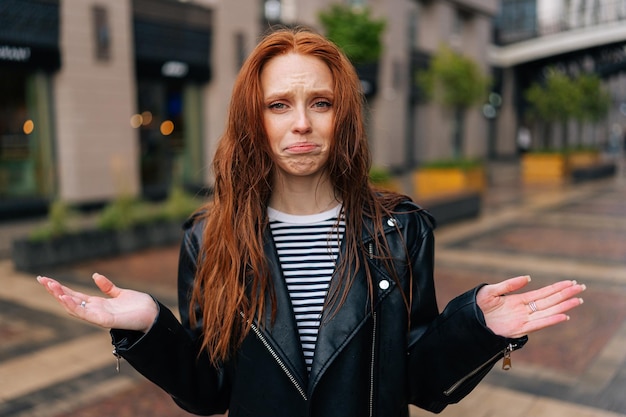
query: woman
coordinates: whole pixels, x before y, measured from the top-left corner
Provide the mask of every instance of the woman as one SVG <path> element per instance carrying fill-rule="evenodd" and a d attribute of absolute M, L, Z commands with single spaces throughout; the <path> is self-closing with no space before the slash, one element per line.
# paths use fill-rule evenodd
<path fill-rule="evenodd" d="M 527 285 L 529 277 L 519 277 L 473 289 L 452 301 L 440 315 L 436 304 L 433 279 L 433 218 L 405 196 L 373 190 L 367 180 L 370 163 L 362 116 L 362 98 L 358 79 L 349 61 L 327 39 L 305 30 L 279 30 L 264 38 L 246 61 L 234 87 L 227 128 L 214 158 L 215 198 L 186 224 L 179 265 L 179 303 L 182 325 L 167 308 L 146 294 L 119 288 L 102 275 L 94 274 L 95 283 L 107 297 L 91 297 L 70 289 L 49 278 L 37 278 L 70 314 L 111 330 L 115 352 L 168 393 L 185 410 L 206 415 L 229 411 L 229 416 L 385 416 L 408 416 L 408 403 L 436 412 L 466 396 L 499 359 L 525 344 L 527 334 L 569 319 L 565 312 L 580 304 L 584 286 L 568 280 L 526 293 L 504 296 Z"/>

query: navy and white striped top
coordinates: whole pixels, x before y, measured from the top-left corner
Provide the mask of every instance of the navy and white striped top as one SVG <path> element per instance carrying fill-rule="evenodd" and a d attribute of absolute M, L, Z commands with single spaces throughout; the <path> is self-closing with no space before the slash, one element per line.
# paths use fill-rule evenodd
<path fill-rule="evenodd" d="M 310 372 L 322 311 L 331 278 L 335 270 L 336 263 L 345 229 L 343 220 L 335 227 L 341 212 L 341 204 L 331 210 L 318 214 L 301 216 L 287 214 L 268 207 L 270 226 L 277 249 L 280 262 L 292 303 L 307 367 Z"/>

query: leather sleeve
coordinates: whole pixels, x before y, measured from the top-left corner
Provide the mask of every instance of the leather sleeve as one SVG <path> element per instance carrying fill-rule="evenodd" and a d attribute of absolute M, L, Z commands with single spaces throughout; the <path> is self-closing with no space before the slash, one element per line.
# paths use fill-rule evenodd
<path fill-rule="evenodd" d="M 414 290 L 408 351 L 409 377 L 409 397 L 412 404 L 436 413 L 440 412 L 448 405 L 459 401 L 472 391 L 503 355 L 506 348 L 511 342 L 516 349 L 525 344 L 526 338 L 512 340 L 496 335 L 486 327 L 482 312 L 476 303 L 476 294 L 480 287 L 475 288 L 455 298 L 439 314 L 436 302 L 434 280 L 434 242 L 433 227 L 427 214 L 419 213 L 420 221 L 417 225 L 408 225 L 407 238 L 413 234 L 414 245 L 409 247 L 413 264 L 414 280 Z"/>
<path fill-rule="evenodd" d="M 182 325 L 167 307 L 158 302 L 159 312 L 154 324 L 146 334 L 116 329 L 110 331 L 116 352 L 140 373 L 167 392 L 181 408 L 198 415 L 223 414 L 228 408 L 230 388 L 223 369 L 212 366 L 206 353 L 200 351 L 201 338 L 199 328 L 190 329 L 188 313 L 182 316 Z M 198 230 L 190 227 L 185 230 L 179 266 L 179 296 L 186 295 L 193 284 L 195 269 L 196 252 L 193 248 L 194 234 Z M 188 299 L 184 298 L 180 308 L 182 313 L 188 310 Z"/>
<path fill-rule="evenodd" d="M 193 288 L 202 238 L 204 223 L 195 221 L 195 218 L 192 218 L 185 223 L 184 228 L 185 232 L 181 244 L 178 268 L 178 307 L 181 320 L 183 326 L 194 339 L 200 339 L 202 331 L 202 318 L 199 309 L 195 309 L 196 320 L 196 325 L 193 329 L 190 322 L 190 299 Z"/>

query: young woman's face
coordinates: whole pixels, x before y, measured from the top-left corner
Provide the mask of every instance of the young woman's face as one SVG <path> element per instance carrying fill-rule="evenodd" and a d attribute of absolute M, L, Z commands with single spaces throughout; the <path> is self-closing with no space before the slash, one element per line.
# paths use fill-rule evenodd
<path fill-rule="evenodd" d="M 327 160 L 332 138 L 334 114 L 333 105 L 333 82 L 332 75 L 327 65 L 320 58 L 292 53 L 273 57 L 265 66 L 261 75 L 264 103 L 263 122 L 278 169 L 277 173 L 287 179 L 295 177 L 315 176 L 323 173 Z"/>

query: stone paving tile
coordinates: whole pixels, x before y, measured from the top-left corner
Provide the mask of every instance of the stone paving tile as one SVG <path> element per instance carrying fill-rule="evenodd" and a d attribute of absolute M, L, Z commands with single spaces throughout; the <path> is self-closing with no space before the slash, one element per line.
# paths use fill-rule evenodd
<path fill-rule="evenodd" d="M 111 353 L 110 339 L 107 333 L 101 332 L 64 342 L 55 344 L 27 355 L 22 355 L 7 361 L 0 362 L 0 400 L 5 401 L 33 393 L 52 385 L 61 384 L 65 381 L 78 377 L 89 370 L 95 368 L 108 365 L 114 369 L 115 361 Z"/>
<path fill-rule="evenodd" d="M 597 194 L 583 201 L 579 201 L 563 206 L 559 211 L 568 212 L 574 212 L 586 214 L 591 214 L 595 216 L 602 216 L 623 217 L 626 212 L 626 199 L 623 194 L 623 190 L 610 190 L 612 191 Z"/>
<path fill-rule="evenodd" d="M 105 381 L 113 380 L 117 377 L 113 363 L 112 361 L 110 366 L 89 371 L 75 378 L 64 380 L 40 390 L 16 397 L 0 403 L 0 416 L 25 416 L 35 414 L 44 414 L 40 409 L 39 413 L 35 411 L 43 404 L 50 410 L 62 409 L 72 407 L 74 400 L 82 396 L 88 386 L 90 391 Z M 135 377 L 134 381 L 139 381 L 139 377 Z M 53 413 L 47 413 L 49 417 Z"/>
<path fill-rule="evenodd" d="M 448 406 L 439 416 L 444 417 L 615 417 L 624 416 L 622 414 L 565 402 L 539 396 L 529 395 L 495 385 L 483 382 L 460 403 Z M 433 417 L 432 413 L 410 406 L 410 417 Z"/>
<path fill-rule="evenodd" d="M 133 387 L 120 394 L 94 402 L 78 409 L 59 414 L 55 417 L 136 417 L 140 416 L 151 417 L 187 417 L 195 415 L 185 411 L 176 405 L 172 399 L 163 391 L 148 381 L 143 381 L 138 383 Z"/>
<path fill-rule="evenodd" d="M 79 337 L 98 331 L 95 327 L 74 321 L 72 326 L 67 326 L 67 320 L 58 316 L 46 314 L 19 304 L 0 299 L 0 341 L 0 362 L 26 355 L 62 342 L 66 342 Z"/>
<path fill-rule="evenodd" d="M 495 252 L 522 253 L 553 257 L 566 257 L 578 259 L 586 259 L 590 261 L 617 263 L 621 264 L 626 263 L 626 233 L 622 230 L 603 228 L 593 228 L 575 225 L 561 226 L 546 225 L 539 222 L 531 222 L 523 221 L 486 232 L 482 235 L 473 236 L 457 242 L 449 247 L 468 249 L 487 250 Z"/>

